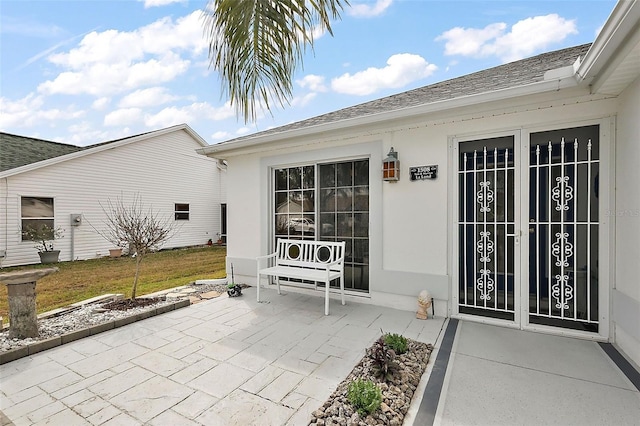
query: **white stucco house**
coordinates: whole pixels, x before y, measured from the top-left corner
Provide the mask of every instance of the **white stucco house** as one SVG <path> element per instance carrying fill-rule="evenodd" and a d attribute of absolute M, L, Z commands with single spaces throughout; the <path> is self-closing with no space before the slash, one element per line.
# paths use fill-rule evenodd
<path fill-rule="evenodd" d="M 530 330 L 612 342 L 638 366 L 640 360 L 640 4 L 636 1 L 619 1 L 594 43 L 547 53 L 203 148 L 198 152 L 228 161 L 228 264 L 234 263 L 236 278 L 255 285 L 256 257 L 272 252 L 278 237 L 347 241 L 346 280 L 349 299 L 415 311 L 417 294 L 425 288 L 433 295 L 436 314 Z M 398 181 L 384 181 L 383 162 L 392 148 L 398 155 L 400 176 Z M 305 218 L 316 224 L 311 230 L 279 226 L 293 218 Z"/>
<path fill-rule="evenodd" d="M 60 261 L 81 260 L 105 256 L 113 246 L 95 231 L 104 228 L 105 213 L 102 207 L 120 198 L 126 203 L 132 202 L 136 194 L 146 208 L 151 208 L 162 217 L 172 217 L 178 231 L 162 248 L 172 248 L 206 244 L 210 238 L 215 243 L 223 229 L 222 213 L 224 209 L 226 167 L 216 160 L 199 155 L 195 150 L 209 146 L 194 130 L 183 124 L 117 140 L 81 147 L 4 133 L 0 134 L 0 267 L 38 263 L 40 259 L 32 241 L 25 241 L 20 231 L 24 226 L 45 223 L 52 227 L 60 227 L 64 230 L 62 238 L 55 241 L 54 248 L 60 251 Z"/>

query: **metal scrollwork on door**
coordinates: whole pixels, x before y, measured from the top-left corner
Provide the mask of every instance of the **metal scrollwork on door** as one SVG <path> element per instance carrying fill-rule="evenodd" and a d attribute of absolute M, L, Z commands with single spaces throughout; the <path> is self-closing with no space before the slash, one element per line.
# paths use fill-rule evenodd
<path fill-rule="evenodd" d="M 570 286 L 568 282 L 569 278 L 567 274 L 563 275 L 558 274 L 554 276 L 556 281 L 552 287 L 552 297 L 556 300 L 555 307 L 559 309 L 569 309 L 568 301 L 572 299 L 574 291 L 572 286 Z"/>
<path fill-rule="evenodd" d="M 551 253 L 556 258 L 555 265 L 561 267 L 563 270 L 570 265 L 569 260 L 573 255 L 573 244 L 568 241 L 569 234 L 565 232 L 559 232 L 555 234 L 556 240 L 552 245 Z M 573 287 L 569 284 L 569 276 L 563 273 L 555 275 L 555 282 L 552 287 L 552 297 L 556 300 L 555 307 L 559 309 L 569 309 L 568 301 L 573 298 L 574 291 Z"/>
<path fill-rule="evenodd" d="M 561 233 L 560 232 L 555 234 L 556 240 L 552 245 L 552 254 L 556 259 L 555 265 L 558 266 L 568 267 L 569 265 L 568 259 L 573 255 L 573 244 L 568 241 L 569 235 L 567 232 Z"/>
<path fill-rule="evenodd" d="M 569 178 L 568 176 L 561 176 L 556 178 L 557 185 L 552 189 L 552 200 L 556 202 L 556 207 L 554 208 L 558 211 L 565 211 L 569 209 L 569 201 L 573 199 L 573 188 L 568 184 Z"/>
<path fill-rule="evenodd" d="M 491 263 L 492 261 L 491 255 L 494 251 L 494 243 L 491 239 L 491 232 L 487 231 L 482 231 L 480 234 L 480 239 L 477 243 L 477 252 L 480 254 L 479 261 L 483 263 L 485 267 L 478 271 L 480 275 L 477 280 L 477 288 L 480 293 L 480 299 L 490 301 L 491 299 L 491 293 L 494 289 L 494 280 L 491 278 L 492 270 L 486 267 L 487 263 Z"/>
<path fill-rule="evenodd" d="M 478 182 L 481 189 L 477 192 L 477 201 L 480 206 L 480 212 L 486 213 L 491 211 L 489 204 L 493 202 L 494 198 L 494 192 L 490 189 L 491 181 Z"/>

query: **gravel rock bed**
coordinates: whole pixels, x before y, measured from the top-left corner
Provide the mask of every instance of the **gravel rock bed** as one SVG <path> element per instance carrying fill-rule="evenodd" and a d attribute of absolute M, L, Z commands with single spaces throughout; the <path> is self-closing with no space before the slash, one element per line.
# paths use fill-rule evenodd
<path fill-rule="evenodd" d="M 389 381 L 377 379 L 373 373 L 373 365 L 368 355 L 364 356 L 343 382 L 341 382 L 325 403 L 320 408 L 313 412 L 309 425 L 325 426 L 334 425 L 356 426 L 383 425 L 401 426 L 409 408 L 412 398 L 420 380 L 427 366 L 433 347 L 432 345 L 408 339 L 408 351 L 396 357 L 399 369 Z M 348 384 L 357 379 L 370 379 L 379 386 L 382 392 L 382 403 L 380 409 L 375 412 L 364 417 L 359 415 L 347 399 Z"/>
<path fill-rule="evenodd" d="M 0 352 L 8 351 L 40 341 L 92 326 L 135 315 L 145 311 L 173 303 L 175 300 L 166 300 L 161 296 L 158 302 L 152 305 L 124 310 L 106 310 L 101 307 L 110 301 L 85 305 L 80 308 L 47 318 L 38 320 L 38 328 L 39 334 L 38 338 L 16 339 L 9 339 L 9 328 L 0 331 Z M 189 295 L 193 296 L 212 291 L 216 291 L 223 294 L 227 291 L 226 285 L 197 284 L 186 286 L 197 290 Z"/>

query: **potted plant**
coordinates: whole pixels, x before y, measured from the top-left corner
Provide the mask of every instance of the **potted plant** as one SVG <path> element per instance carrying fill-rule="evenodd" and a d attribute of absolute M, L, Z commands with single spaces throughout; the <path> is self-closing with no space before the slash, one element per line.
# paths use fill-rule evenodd
<path fill-rule="evenodd" d="M 232 282 L 227 285 L 227 293 L 229 297 L 238 297 L 242 295 L 242 288 L 239 284 L 235 284 L 233 268 L 233 264 L 231 264 L 231 281 Z"/>
<path fill-rule="evenodd" d="M 35 242 L 34 246 L 38 251 L 42 264 L 58 262 L 60 250 L 54 250 L 53 241 L 63 237 L 64 229 L 57 227 L 53 228 L 45 224 L 36 228 L 28 226 L 22 231 L 23 239 Z"/>

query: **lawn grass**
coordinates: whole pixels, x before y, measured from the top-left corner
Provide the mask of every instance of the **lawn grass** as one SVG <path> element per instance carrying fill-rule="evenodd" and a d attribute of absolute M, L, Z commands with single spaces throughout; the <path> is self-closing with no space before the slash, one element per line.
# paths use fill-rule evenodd
<path fill-rule="evenodd" d="M 44 312 L 107 293 L 121 293 L 130 298 L 135 270 L 135 259 L 130 257 L 106 258 L 69 262 L 61 262 L 54 265 L 32 265 L 0 269 L 0 272 L 8 272 L 17 270 L 43 268 L 54 266 L 59 267 L 59 272 L 50 275 L 38 281 L 36 288 L 37 296 L 36 301 L 38 313 Z M 186 284 L 199 279 L 225 278 L 226 274 L 225 269 L 226 248 L 218 246 L 168 250 L 148 254 L 142 262 L 137 291 L 138 296 Z M 0 285 L 0 315 L 8 322 L 8 309 L 7 290 L 5 285 Z"/>

